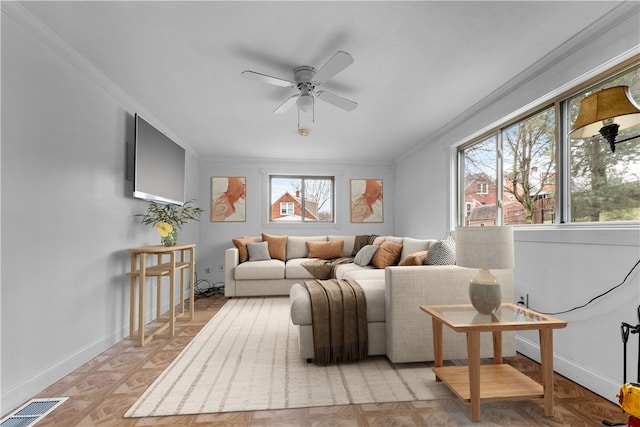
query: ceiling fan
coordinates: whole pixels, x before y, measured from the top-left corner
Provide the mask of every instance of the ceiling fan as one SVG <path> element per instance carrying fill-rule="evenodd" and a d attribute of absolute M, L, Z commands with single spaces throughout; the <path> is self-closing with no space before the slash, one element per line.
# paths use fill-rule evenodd
<path fill-rule="evenodd" d="M 323 90 L 316 91 L 316 88 L 343 70 L 354 62 L 353 57 L 345 52 L 339 51 L 318 70 L 310 66 L 301 66 L 294 69 L 293 76 L 293 81 L 283 79 L 248 70 L 241 73 L 244 78 L 282 87 L 296 88 L 297 92 L 289 97 L 275 109 L 273 113 L 280 114 L 286 112 L 296 103 L 299 117 L 298 131 L 300 135 L 307 136 L 310 132 L 309 125 L 301 123 L 301 113 L 314 112 L 315 97 L 347 111 L 352 111 L 358 106 L 356 102 L 330 92 Z"/>

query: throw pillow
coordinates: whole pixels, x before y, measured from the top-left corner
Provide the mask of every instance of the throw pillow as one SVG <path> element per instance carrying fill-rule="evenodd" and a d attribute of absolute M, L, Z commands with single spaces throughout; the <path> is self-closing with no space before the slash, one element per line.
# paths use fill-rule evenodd
<path fill-rule="evenodd" d="M 308 255 L 309 258 L 334 259 L 344 256 L 344 240 L 335 240 L 331 241 L 308 241 L 306 242 L 308 249 L 309 254 Z"/>
<path fill-rule="evenodd" d="M 287 235 L 283 236 L 271 235 L 262 233 L 262 241 L 266 242 L 268 243 L 269 253 L 272 259 L 278 259 L 286 262 L 286 253 Z"/>
<path fill-rule="evenodd" d="M 455 240 L 449 235 L 441 240 L 431 245 L 428 251 L 425 261 L 425 265 L 455 265 L 456 258 L 455 253 Z"/>
<path fill-rule="evenodd" d="M 429 251 L 418 251 L 407 256 L 400 261 L 399 266 L 418 266 L 423 265 L 428 252 Z"/>
<path fill-rule="evenodd" d="M 246 244 L 249 258 L 249 261 L 271 260 L 271 258 L 269 253 L 268 244 L 267 242 L 249 242 Z"/>
<path fill-rule="evenodd" d="M 254 238 L 246 236 L 243 238 L 236 238 L 232 239 L 233 244 L 235 245 L 238 250 L 239 254 L 239 262 L 242 263 L 248 261 L 248 253 L 247 249 L 246 244 L 250 242 L 254 242 Z"/>
<path fill-rule="evenodd" d="M 402 244 L 393 242 L 389 240 L 385 240 L 380 244 L 379 248 L 374 255 L 371 261 L 372 265 L 380 269 L 384 269 L 388 266 L 396 264 L 400 256 L 402 249 Z"/>
<path fill-rule="evenodd" d="M 354 263 L 361 266 L 366 266 L 370 264 L 371 260 L 376 252 L 380 248 L 376 245 L 366 245 L 361 248 L 355 256 Z"/>

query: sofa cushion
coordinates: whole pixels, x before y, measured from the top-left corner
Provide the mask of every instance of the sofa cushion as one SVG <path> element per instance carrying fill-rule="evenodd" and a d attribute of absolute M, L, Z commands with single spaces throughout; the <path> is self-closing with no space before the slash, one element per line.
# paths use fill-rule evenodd
<path fill-rule="evenodd" d="M 246 244 L 248 255 L 248 261 L 255 261 L 270 260 L 271 258 L 270 256 L 267 242 L 247 242 Z"/>
<path fill-rule="evenodd" d="M 370 264 L 373 257 L 379 248 L 379 246 L 375 245 L 365 245 L 356 255 L 354 259 L 354 263 L 360 266 L 366 266 Z"/>
<path fill-rule="evenodd" d="M 310 258 L 333 259 L 342 257 L 344 254 L 343 246 L 344 248 L 344 240 L 335 240 L 333 241 L 307 241 L 306 244 L 308 248 L 308 257 Z"/>
<path fill-rule="evenodd" d="M 347 280 L 353 280 L 357 281 L 366 280 L 385 280 L 385 269 L 369 268 L 361 268 L 359 269 L 351 269 L 343 273 L 342 279 Z"/>
<path fill-rule="evenodd" d="M 238 250 L 239 258 L 240 263 L 246 262 L 248 259 L 248 253 L 246 243 L 256 241 L 252 237 L 246 236 L 242 238 L 233 238 L 232 241 Z"/>
<path fill-rule="evenodd" d="M 356 237 L 353 235 L 328 235 L 328 241 L 343 240 L 344 244 L 343 248 L 344 252 L 342 256 L 354 256 L 352 253 L 353 251 Z"/>
<path fill-rule="evenodd" d="M 394 242 L 390 240 L 386 240 L 380 244 L 379 249 L 375 253 L 371 261 L 371 264 L 378 268 L 383 269 L 391 265 L 395 265 L 399 260 L 402 249 L 402 244 Z"/>
<path fill-rule="evenodd" d="M 424 265 L 455 265 L 455 240 L 450 236 L 446 236 L 446 237 L 430 246 Z"/>
<path fill-rule="evenodd" d="M 393 242 L 394 243 L 398 243 L 402 244 L 403 240 L 403 238 L 401 237 L 387 236 L 375 236 L 375 237 L 372 244 L 374 244 L 380 246 L 384 241 L 388 240 Z"/>
<path fill-rule="evenodd" d="M 295 259 L 290 259 L 286 262 L 285 271 L 285 276 L 288 280 L 290 278 L 297 279 L 312 279 L 315 277 L 302 265 L 305 263 L 311 261 L 307 258 L 293 258 Z"/>
<path fill-rule="evenodd" d="M 364 280 L 358 282 L 364 291 L 367 307 L 367 322 L 385 322 L 385 284 L 384 280 Z M 312 325 L 311 314 L 311 304 L 308 292 L 304 285 L 297 283 L 290 288 L 290 300 L 291 320 L 296 325 Z"/>
<path fill-rule="evenodd" d="M 306 244 L 307 241 L 327 241 L 327 236 L 289 236 L 286 247 L 286 252 L 287 260 L 298 258 L 304 258 L 308 257 L 308 248 Z"/>
<path fill-rule="evenodd" d="M 417 239 L 409 237 L 405 237 L 402 242 L 403 246 L 401 257 L 403 259 L 410 255 L 421 251 L 425 251 L 429 249 L 430 245 L 436 242 L 436 240 L 430 239 Z"/>
<path fill-rule="evenodd" d="M 285 263 L 279 260 L 272 259 L 261 261 L 247 262 L 240 264 L 234 268 L 234 278 L 237 280 L 250 280 L 283 279 L 285 276 Z"/>
<path fill-rule="evenodd" d="M 352 271 L 376 270 L 372 265 L 360 266 L 354 263 L 347 263 L 336 266 L 334 271 L 335 273 L 335 278 L 340 279 L 344 279 L 347 274 Z M 384 270 L 379 270 L 382 271 L 384 274 Z"/>
<path fill-rule="evenodd" d="M 262 232 L 262 241 L 266 241 L 268 244 L 270 256 L 274 259 L 278 259 L 282 261 L 286 261 L 286 248 L 288 239 L 286 235 L 284 236 L 270 235 Z"/>
<path fill-rule="evenodd" d="M 426 250 L 422 251 L 416 252 L 405 257 L 400 260 L 399 266 L 416 266 L 423 265 L 425 261 L 428 252 L 429 251 Z"/>

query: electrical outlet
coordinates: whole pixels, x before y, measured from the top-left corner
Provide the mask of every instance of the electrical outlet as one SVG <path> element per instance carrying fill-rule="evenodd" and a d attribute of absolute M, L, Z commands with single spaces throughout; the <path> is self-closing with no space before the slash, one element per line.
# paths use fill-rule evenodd
<path fill-rule="evenodd" d="M 218 267 L 218 271 L 224 271 L 224 266 L 223 264 L 219 264 Z"/>

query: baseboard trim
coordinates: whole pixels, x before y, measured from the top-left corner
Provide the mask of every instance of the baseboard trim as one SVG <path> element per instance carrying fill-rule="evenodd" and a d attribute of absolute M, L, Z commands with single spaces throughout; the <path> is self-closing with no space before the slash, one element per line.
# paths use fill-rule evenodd
<path fill-rule="evenodd" d="M 553 360 L 555 372 L 575 382 L 583 387 L 616 404 L 619 403 L 616 397 L 622 385 L 616 380 L 591 370 L 587 367 L 554 353 Z M 540 347 L 537 343 L 516 335 L 516 350 L 520 353 L 540 363 Z"/>

